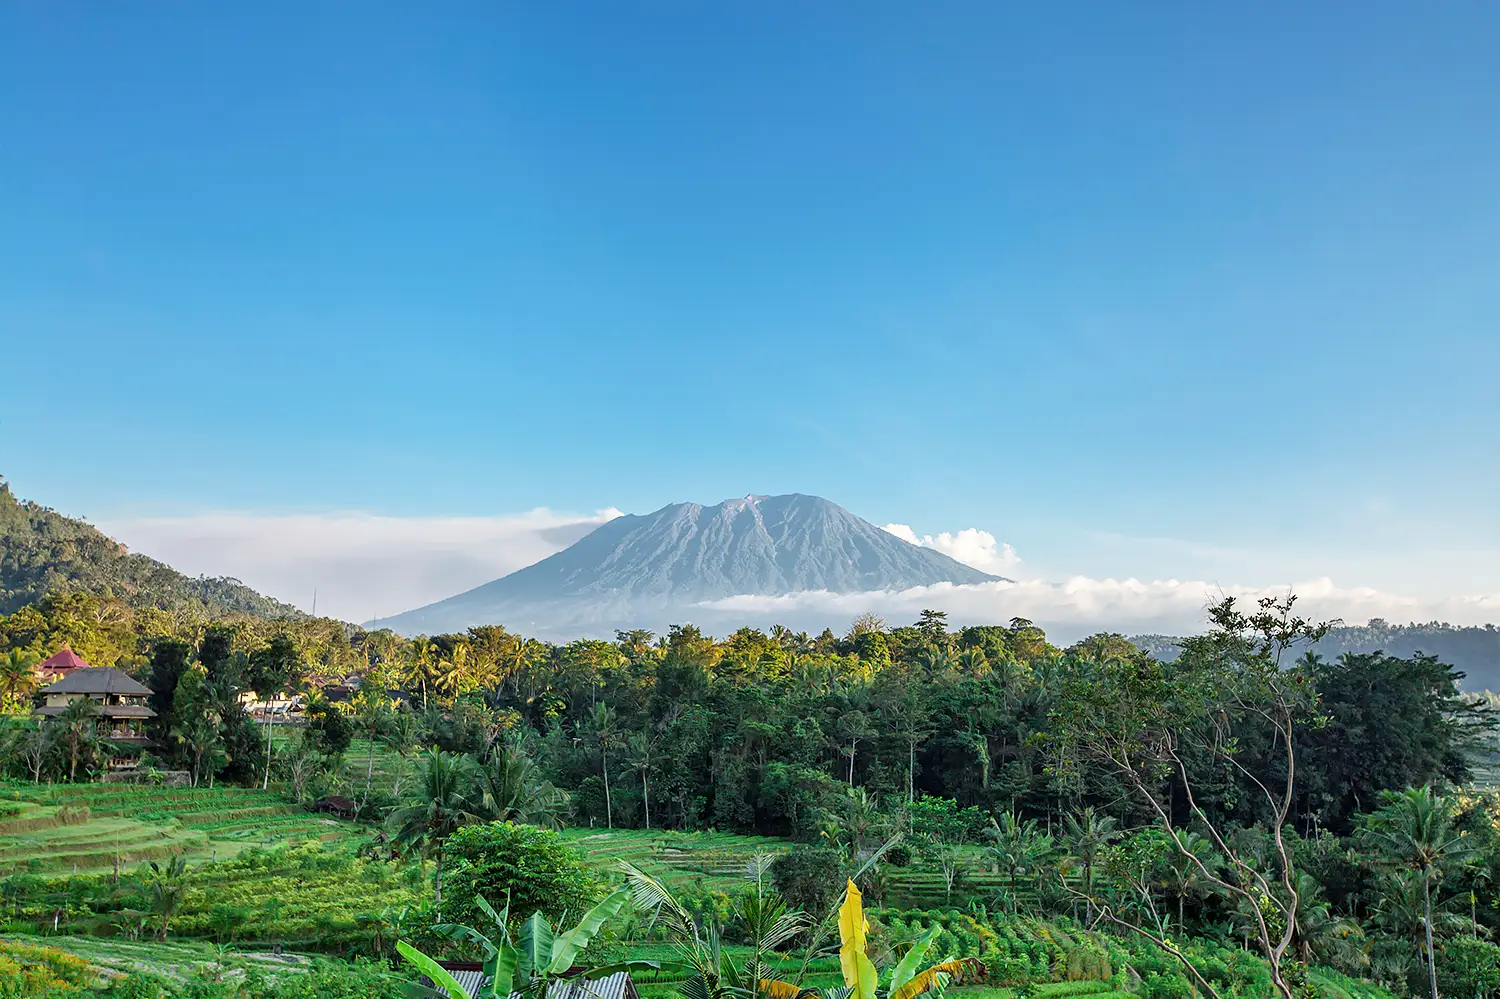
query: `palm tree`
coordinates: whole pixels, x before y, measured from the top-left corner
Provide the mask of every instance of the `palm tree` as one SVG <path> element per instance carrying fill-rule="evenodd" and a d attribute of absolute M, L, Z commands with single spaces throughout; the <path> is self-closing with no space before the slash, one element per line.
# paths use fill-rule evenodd
<path fill-rule="evenodd" d="M 4 693 L 0 700 L 0 706 L 8 705 L 19 708 L 25 701 L 25 696 L 36 683 L 35 666 L 38 660 L 36 656 L 19 649 L 13 649 L 0 658 L 0 693 Z"/>
<path fill-rule="evenodd" d="M 999 820 L 992 819 L 989 835 L 994 842 L 990 852 L 999 865 L 1008 873 L 1008 901 L 1013 915 L 1017 910 L 1017 875 L 1034 872 L 1053 853 L 1054 841 L 1052 835 L 1042 832 L 1036 819 L 1020 820 L 1014 811 L 1001 813 Z"/>
<path fill-rule="evenodd" d="M 97 726 L 98 708 L 89 697 L 79 697 L 67 705 L 61 713 L 57 715 L 54 724 L 58 725 L 68 748 L 69 758 L 69 781 L 76 780 L 76 769 L 80 755 L 86 749 L 92 747 L 97 740 Z"/>
<path fill-rule="evenodd" d="M 1454 803 L 1425 787 L 1384 794 L 1384 805 L 1369 817 L 1365 834 L 1390 870 L 1406 873 L 1419 880 L 1422 890 L 1425 949 L 1432 999 L 1438 999 L 1433 926 L 1433 887 L 1440 884 L 1445 868 L 1465 863 L 1472 854 L 1463 832 L 1453 827 Z"/>
<path fill-rule="evenodd" d="M 402 804 L 392 811 L 387 820 L 397 844 L 412 846 L 434 853 L 436 862 L 434 893 L 434 907 L 440 915 L 443 865 L 443 845 L 447 837 L 462 825 L 484 819 L 483 799 L 476 793 L 481 784 L 476 763 L 469 757 L 433 749 L 423 759 L 417 784 L 405 794 Z"/>
<path fill-rule="evenodd" d="M 642 779 L 645 826 L 648 831 L 651 827 L 650 814 L 650 799 L 649 792 L 651 776 L 657 765 L 656 755 L 657 739 L 645 731 L 629 735 L 627 743 L 630 755 L 631 768 L 639 774 Z"/>
<path fill-rule="evenodd" d="M 1100 816 L 1092 806 L 1087 806 L 1078 812 L 1065 815 L 1063 840 L 1069 857 L 1077 862 L 1082 873 L 1083 888 L 1086 908 L 1086 925 L 1092 923 L 1092 896 L 1093 873 L 1103 851 L 1122 835 L 1118 827 L 1118 820 L 1111 816 Z"/>
<path fill-rule="evenodd" d="M 504 740 L 496 744 L 482 768 L 482 809 L 486 818 L 495 821 L 511 821 L 540 826 L 558 827 L 570 800 L 568 794 L 544 779 L 534 761 L 525 753 L 517 740 Z"/>
<path fill-rule="evenodd" d="M 1300 871 L 1297 876 L 1298 907 L 1295 916 L 1295 937 L 1299 960 L 1308 965 L 1316 961 L 1350 973 L 1357 973 L 1369 964 L 1369 956 L 1365 948 L 1365 933 L 1356 921 L 1333 915 L 1330 905 L 1324 897 L 1321 884 L 1313 876 Z"/>
<path fill-rule="evenodd" d="M 177 855 L 164 867 L 154 861 L 150 862 L 151 874 L 150 892 L 153 910 L 160 919 L 157 939 L 165 942 L 171 918 L 186 895 L 185 870 L 186 862 L 183 856 Z"/>
<path fill-rule="evenodd" d="M 637 911 L 653 913 L 653 919 L 665 926 L 684 965 L 692 971 L 692 977 L 679 988 L 680 994 L 691 999 L 747 999 L 781 997 L 792 999 L 802 991 L 793 984 L 768 979 L 766 958 L 808 927 L 808 918 L 799 910 L 793 910 L 765 883 L 770 857 L 757 857 L 748 870 L 755 889 L 736 895 L 731 919 L 739 925 L 750 946 L 750 954 L 739 965 L 726 953 L 721 941 L 722 926 L 713 918 L 700 922 L 661 881 L 622 861 L 619 866 L 625 874 Z"/>
<path fill-rule="evenodd" d="M 1191 896 L 1202 895 L 1210 889 L 1211 883 L 1203 873 L 1204 869 L 1213 872 L 1219 867 L 1219 861 L 1212 842 L 1205 837 L 1190 830 L 1178 833 L 1180 848 L 1168 852 L 1162 862 L 1162 869 L 1158 876 L 1160 882 L 1177 900 L 1178 932 L 1186 936 L 1185 917 L 1185 901 Z"/>
<path fill-rule="evenodd" d="M 620 735 L 616 713 L 603 702 L 597 704 L 590 719 L 593 737 L 601 755 L 601 765 L 605 794 L 607 827 L 612 829 L 612 799 L 609 778 L 609 763 L 608 756 L 610 749 L 619 745 Z"/>

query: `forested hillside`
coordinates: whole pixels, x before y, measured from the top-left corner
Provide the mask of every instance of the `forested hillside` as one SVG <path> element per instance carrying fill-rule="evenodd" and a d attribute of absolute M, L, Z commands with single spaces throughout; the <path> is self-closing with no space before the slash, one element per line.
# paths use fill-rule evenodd
<path fill-rule="evenodd" d="M 171 611 L 184 611 L 211 618 L 237 613 L 271 618 L 300 615 L 296 608 L 260 594 L 236 580 L 224 577 L 189 577 L 145 555 L 133 553 L 92 526 L 35 503 L 16 499 L 7 483 L 0 479 L 0 613 L 8 613 L 50 594 L 80 591 L 121 600 L 135 608 L 153 607 Z"/>
<path fill-rule="evenodd" d="M 1380 651 L 1392 656 L 1405 657 L 1421 654 L 1433 656 L 1464 674 L 1459 684 L 1464 691 L 1500 690 L 1500 629 L 1493 624 L 1467 627 L 1438 622 L 1395 625 L 1380 619 L 1372 619 L 1363 626 L 1342 626 L 1333 628 L 1308 650 L 1330 661 L 1346 653 L 1362 654 Z M 1181 639 L 1162 635 L 1140 635 L 1131 641 L 1142 650 L 1160 659 L 1175 659 Z"/>

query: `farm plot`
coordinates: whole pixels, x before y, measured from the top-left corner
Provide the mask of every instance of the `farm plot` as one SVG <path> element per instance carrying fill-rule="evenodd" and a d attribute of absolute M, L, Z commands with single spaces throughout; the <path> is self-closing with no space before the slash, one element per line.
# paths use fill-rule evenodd
<path fill-rule="evenodd" d="M 591 865 L 610 875 L 618 874 L 618 863 L 623 860 L 675 887 L 690 886 L 717 891 L 733 891 L 743 887 L 746 870 L 758 854 L 785 852 L 791 846 L 790 842 L 774 838 L 715 833 L 633 830 L 568 829 L 562 834 L 571 844 L 580 850 Z"/>
<path fill-rule="evenodd" d="M 306 812 L 276 793 L 237 788 L 190 789 L 93 784 L 41 786 L 12 784 L 4 789 L 6 812 L 0 816 L 0 874 L 21 870 L 50 875 L 108 869 L 182 854 L 194 863 L 231 857 L 248 845 L 267 845 L 313 839 L 332 844 L 363 835 L 363 828 Z"/>

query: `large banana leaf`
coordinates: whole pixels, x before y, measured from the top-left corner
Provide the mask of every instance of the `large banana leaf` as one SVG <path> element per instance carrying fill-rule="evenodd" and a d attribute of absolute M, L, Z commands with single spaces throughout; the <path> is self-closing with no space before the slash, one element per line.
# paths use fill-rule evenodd
<path fill-rule="evenodd" d="M 574 960 L 584 949 L 607 921 L 615 916 L 628 900 L 629 894 L 624 888 L 613 893 L 594 907 L 572 928 L 554 939 L 552 946 L 548 972 L 553 975 L 560 974 L 572 966 Z"/>
<path fill-rule="evenodd" d="M 546 974 L 552 962 L 554 939 L 553 929 L 539 910 L 521 925 L 517 948 L 519 956 L 518 970 L 524 982 L 536 976 Z"/>
<path fill-rule="evenodd" d="M 913 943 L 892 973 L 888 988 L 893 999 L 899 994 L 902 999 L 909 999 L 900 992 L 904 986 L 916 976 L 918 967 L 936 937 L 942 930 L 941 925 L 934 925 L 923 937 Z"/>
<path fill-rule="evenodd" d="M 840 961 L 845 983 L 852 991 L 852 999 L 875 999 L 877 983 L 877 973 L 866 952 L 866 936 L 867 924 L 862 911 L 862 895 L 851 879 L 847 884 L 845 900 L 839 911 Z"/>
<path fill-rule="evenodd" d="M 893 990 L 889 999 L 910 999 L 932 989 L 945 987 L 951 977 L 982 968 L 983 964 L 974 958 L 963 958 L 937 964 L 925 970 L 908 981 L 898 990 Z"/>
<path fill-rule="evenodd" d="M 437 987 L 446 991 L 451 999 L 471 999 L 465 989 L 443 968 L 434 960 L 404 941 L 399 941 L 396 946 L 398 952 L 431 980 Z"/>

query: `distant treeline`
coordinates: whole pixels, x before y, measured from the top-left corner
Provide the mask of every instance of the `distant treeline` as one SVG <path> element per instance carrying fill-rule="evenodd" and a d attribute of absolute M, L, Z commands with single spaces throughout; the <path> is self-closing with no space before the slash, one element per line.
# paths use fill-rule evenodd
<path fill-rule="evenodd" d="M 1346 653 L 1361 654 L 1382 651 L 1391 656 L 1409 658 L 1419 653 L 1432 656 L 1463 674 L 1460 685 L 1464 691 L 1500 690 L 1500 629 L 1492 624 L 1467 627 L 1438 622 L 1394 625 L 1376 617 L 1363 626 L 1339 626 L 1332 630 L 1310 649 L 1324 659 L 1333 660 Z M 1139 635 L 1130 639 L 1138 648 L 1160 659 L 1169 660 L 1176 657 L 1182 638 L 1160 635 Z"/>

